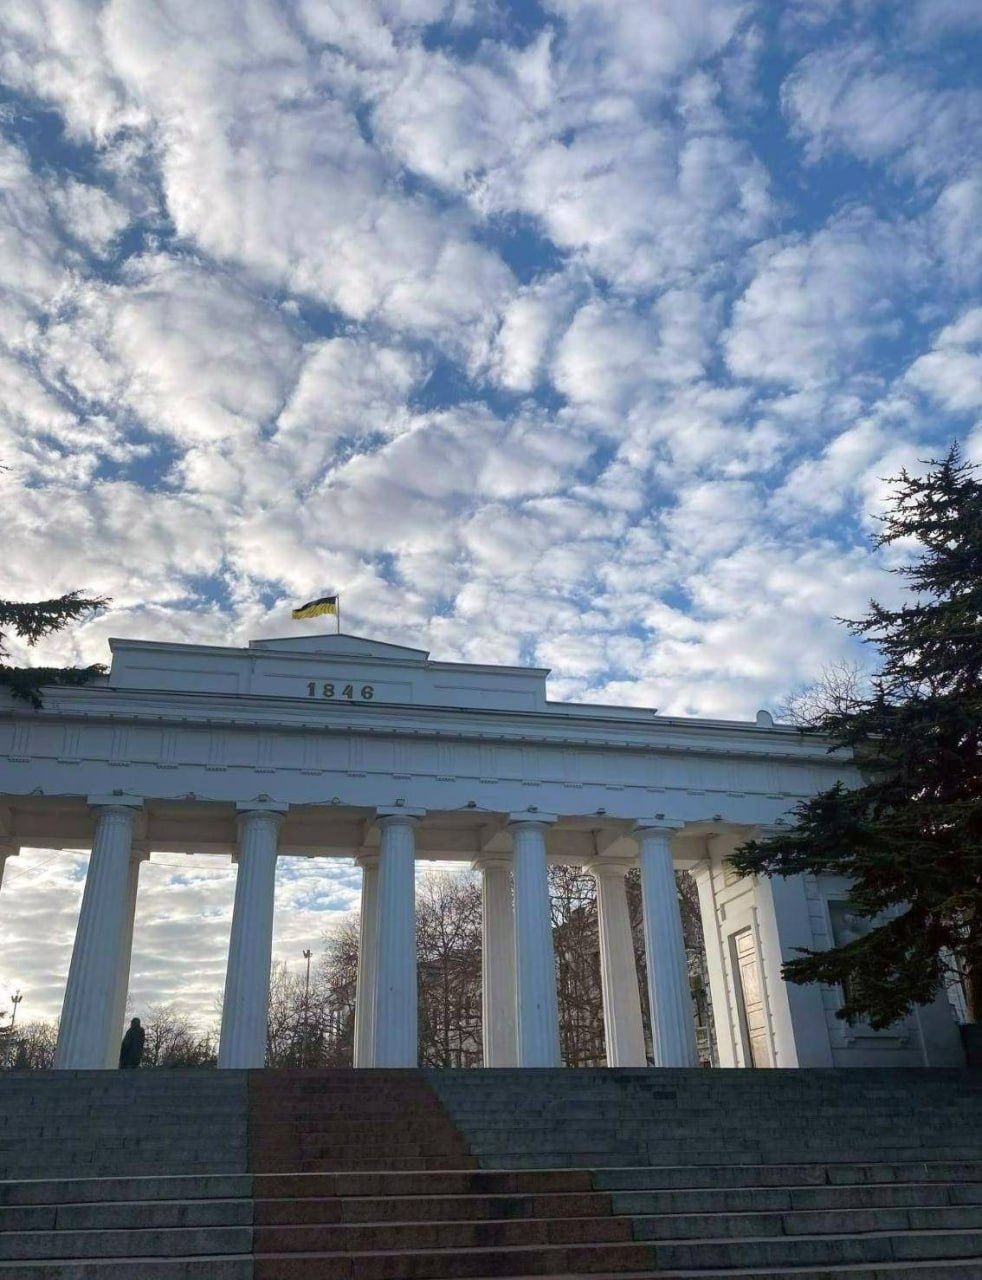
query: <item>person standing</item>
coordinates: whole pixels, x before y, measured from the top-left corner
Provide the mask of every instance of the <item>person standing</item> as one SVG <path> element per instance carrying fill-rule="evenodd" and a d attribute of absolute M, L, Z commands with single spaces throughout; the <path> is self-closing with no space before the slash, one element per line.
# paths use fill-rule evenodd
<path fill-rule="evenodd" d="M 122 1040 L 119 1061 L 120 1068 L 137 1068 L 141 1065 L 145 1042 L 145 1032 L 138 1017 L 134 1017 Z"/>

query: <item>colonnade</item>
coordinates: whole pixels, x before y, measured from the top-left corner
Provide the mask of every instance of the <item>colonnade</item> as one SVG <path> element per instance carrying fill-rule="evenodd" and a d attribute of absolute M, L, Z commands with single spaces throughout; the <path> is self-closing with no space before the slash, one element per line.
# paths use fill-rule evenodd
<path fill-rule="evenodd" d="M 511 852 L 481 857 L 472 864 L 482 873 L 484 1062 L 491 1067 L 551 1067 L 560 1065 L 558 1006 L 547 872 L 546 836 L 556 816 L 529 812 L 508 815 Z M 146 854 L 133 845 L 139 802 L 95 805 L 95 832 L 69 975 L 55 1061 L 56 1069 L 115 1067 L 123 1024 L 139 868 Z M 398 806 L 375 811 L 381 847 L 357 858 L 363 872 L 354 1054 L 357 1067 L 410 1067 L 417 1063 L 417 990 L 414 901 L 416 833 L 425 811 Z M 276 862 L 285 804 L 238 805 L 238 864 L 218 1057 L 219 1068 L 252 1068 L 264 1065 Z M 660 818 L 636 821 L 655 1066 L 698 1065 L 687 966 L 670 843 L 675 824 Z M 624 878 L 631 864 L 626 860 L 598 859 L 585 867 L 597 881 L 602 988 L 608 1066 L 645 1066 L 646 1060 L 640 1001 Z"/>

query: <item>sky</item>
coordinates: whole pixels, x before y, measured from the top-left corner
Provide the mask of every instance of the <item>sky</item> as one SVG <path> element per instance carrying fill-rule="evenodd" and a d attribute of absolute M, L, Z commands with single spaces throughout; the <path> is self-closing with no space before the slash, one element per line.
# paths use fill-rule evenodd
<path fill-rule="evenodd" d="M 962 0 L 211 0 L 21 0 L 0 8 L 0 448 L 4 535 L 0 595 L 27 600 L 78 587 L 112 597 L 106 612 L 35 651 L 35 661 L 105 660 L 108 636 L 229 644 L 297 631 L 289 607 L 326 592 L 341 592 L 345 630 L 429 649 L 439 659 L 549 666 L 551 698 L 656 706 L 668 714 L 749 718 L 854 651 L 836 616 L 858 616 L 871 596 L 895 601 L 899 587 L 868 543 L 896 472 L 959 443 L 982 461 L 982 87 L 982 4 Z M 221 983 L 234 871 L 220 860 L 156 855 L 143 869 L 134 954 L 135 1002 L 173 1001 L 204 1018 Z M 60 1004 L 86 858 L 28 851 L 9 863 L 0 900 L 0 1010 L 7 985 L 28 989 L 19 1016 L 52 1016 Z M 277 903 L 277 954 L 293 962 L 359 894 L 356 871 L 283 861 Z"/>

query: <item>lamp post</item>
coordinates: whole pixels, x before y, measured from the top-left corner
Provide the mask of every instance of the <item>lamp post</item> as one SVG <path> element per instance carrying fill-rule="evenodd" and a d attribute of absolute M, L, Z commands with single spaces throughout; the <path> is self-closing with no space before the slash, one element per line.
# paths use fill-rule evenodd
<path fill-rule="evenodd" d="M 312 953 L 310 949 L 304 949 L 302 953 L 306 963 L 303 1009 L 303 1025 L 300 1058 L 300 1066 L 304 1067 L 306 1058 L 308 1037 L 309 1009 L 310 964 Z"/>
<path fill-rule="evenodd" d="M 23 997 L 19 989 L 16 993 L 11 996 L 11 1002 L 13 1006 L 13 1011 L 11 1017 L 10 1029 L 12 1031 L 16 1021 L 17 1011 L 20 1002 L 22 1001 Z"/>

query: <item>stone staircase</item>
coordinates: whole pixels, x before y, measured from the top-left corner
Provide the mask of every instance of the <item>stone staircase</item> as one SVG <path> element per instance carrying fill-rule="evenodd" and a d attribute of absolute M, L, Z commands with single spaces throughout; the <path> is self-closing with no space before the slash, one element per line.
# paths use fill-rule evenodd
<path fill-rule="evenodd" d="M 963 1072 L 478 1071 L 474 1072 L 173 1072 L 0 1075 L 0 1110 L 7 1124 L 0 1151 L 0 1280 L 415 1280 L 547 1276 L 687 1277 L 691 1280 L 982 1280 L 982 1074 Z"/>
<path fill-rule="evenodd" d="M 247 1163 L 248 1072 L 158 1071 L 111 1071 L 7 1072 L 0 1074 L 0 1176 L 12 1178 L 163 1174 L 246 1172 Z"/>

